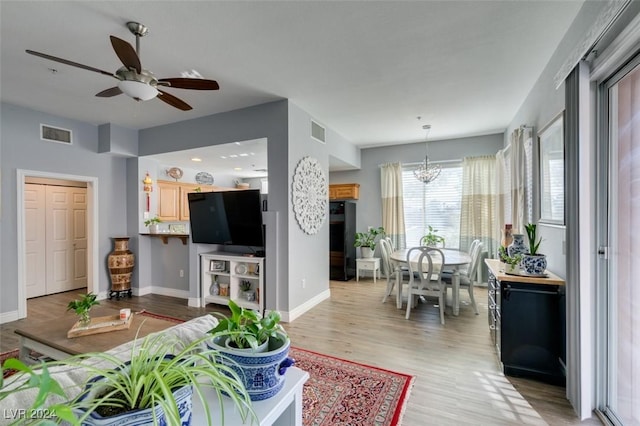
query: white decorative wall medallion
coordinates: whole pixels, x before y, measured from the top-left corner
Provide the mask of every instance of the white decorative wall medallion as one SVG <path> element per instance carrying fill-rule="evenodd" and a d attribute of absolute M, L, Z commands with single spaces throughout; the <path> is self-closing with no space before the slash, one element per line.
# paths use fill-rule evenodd
<path fill-rule="evenodd" d="M 311 235 L 316 234 L 326 219 L 326 214 L 328 202 L 328 186 L 325 176 L 321 167 L 316 159 L 309 157 L 304 157 L 299 162 L 296 167 L 293 178 L 292 189 L 292 200 L 295 217 L 299 225 L 304 232 Z"/>

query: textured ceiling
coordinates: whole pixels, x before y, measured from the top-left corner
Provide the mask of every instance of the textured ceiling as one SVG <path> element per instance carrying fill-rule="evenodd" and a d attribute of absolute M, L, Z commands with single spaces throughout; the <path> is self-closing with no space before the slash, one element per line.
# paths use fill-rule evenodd
<path fill-rule="evenodd" d="M 114 1 L 4 1 L 0 2 L 1 34 L 0 94 L 3 101 L 95 124 L 112 123 L 137 130 L 286 98 L 311 114 L 314 118 L 361 147 L 424 141 L 423 122 L 433 125 L 428 139 L 443 139 L 501 132 L 509 124 L 583 3 L 579 1 L 258 1 L 138 1 L 134 2 Z M 136 102 L 124 95 L 111 98 L 97 98 L 93 95 L 116 84 L 110 77 L 28 55 L 26 48 L 113 72 L 121 66 L 108 40 L 111 34 L 135 44 L 135 39 L 125 26 L 126 21 L 138 21 L 150 27 L 149 35 L 141 39 L 141 64 L 159 77 L 179 77 L 183 71 L 197 70 L 203 77 L 217 80 L 222 88 L 215 92 L 174 89 L 167 90 L 192 105 L 194 109 L 185 113 L 156 100 Z"/>

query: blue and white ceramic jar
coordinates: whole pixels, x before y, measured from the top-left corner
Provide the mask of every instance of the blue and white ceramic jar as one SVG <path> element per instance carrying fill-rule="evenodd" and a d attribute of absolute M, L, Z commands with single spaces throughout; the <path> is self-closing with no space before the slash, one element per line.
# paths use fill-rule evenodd
<path fill-rule="evenodd" d="M 524 254 L 520 265 L 523 272 L 528 275 L 537 276 L 543 276 L 545 272 L 547 266 L 546 255 L 542 254 L 537 254 L 533 255 L 529 254 Z"/>
<path fill-rule="evenodd" d="M 511 244 L 507 248 L 507 252 L 510 257 L 513 257 L 518 254 L 523 254 L 527 252 L 527 248 L 525 244 L 524 238 L 524 234 L 512 234 L 513 240 Z"/>

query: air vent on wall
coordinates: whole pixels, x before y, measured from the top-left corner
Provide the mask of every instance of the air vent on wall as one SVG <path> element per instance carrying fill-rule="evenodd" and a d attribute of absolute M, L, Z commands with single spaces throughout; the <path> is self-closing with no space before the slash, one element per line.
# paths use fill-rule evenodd
<path fill-rule="evenodd" d="M 43 140 L 56 142 L 60 143 L 71 144 L 72 142 L 72 131 L 67 129 L 58 128 L 42 124 L 41 125 L 41 139 Z"/>
<path fill-rule="evenodd" d="M 325 128 L 319 124 L 312 120 L 311 121 L 311 136 L 316 140 L 322 143 L 325 143 Z"/>

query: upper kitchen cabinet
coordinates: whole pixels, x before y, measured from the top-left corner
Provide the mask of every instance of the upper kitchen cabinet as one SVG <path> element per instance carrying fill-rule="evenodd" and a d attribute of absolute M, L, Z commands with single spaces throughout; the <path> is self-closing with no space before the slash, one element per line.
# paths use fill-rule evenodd
<path fill-rule="evenodd" d="M 329 200 L 357 200 L 359 197 L 359 184 L 355 183 L 348 183 L 346 184 L 333 184 L 329 185 Z"/>
<path fill-rule="evenodd" d="M 199 188 L 203 192 L 208 192 L 216 190 L 216 187 L 208 185 L 203 185 L 192 183 L 184 183 L 168 181 L 164 181 L 158 180 L 159 199 L 158 206 L 158 217 L 164 221 L 189 221 L 189 216 L 188 193 L 197 192 L 196 189 Z"/>

